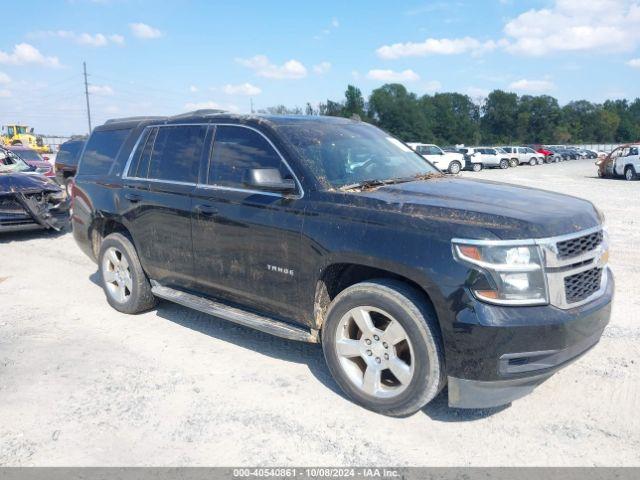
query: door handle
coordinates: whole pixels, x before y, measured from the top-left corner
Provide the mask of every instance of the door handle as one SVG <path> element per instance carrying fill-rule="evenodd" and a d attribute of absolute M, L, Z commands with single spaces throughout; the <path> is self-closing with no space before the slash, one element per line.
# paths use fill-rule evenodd
<path fill-rule="evenodd" d="M 133 203 L 136 203 L 142 200 L 142 196 L 140 194 L 132 193 L 127 193 L 124 195 L 126 199 Z"/>
<path fill-rule="evenodd" d="M 196 212 L 204 216 L 213 216 L 218 214 L 218 210 L 214 207 L 210 205 L 206 204 L 200 204 L 195 207 Z"/>

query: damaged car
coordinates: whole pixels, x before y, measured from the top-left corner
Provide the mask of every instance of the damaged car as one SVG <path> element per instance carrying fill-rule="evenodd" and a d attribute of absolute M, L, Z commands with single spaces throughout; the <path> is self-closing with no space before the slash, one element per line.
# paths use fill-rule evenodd
<path fill-rule="evenodd" d="M 38 173 L 19 159 L 0 155 L 0 232 L 18 231 L 38 229 L 52 229 L 58 232 L 68 224 L 69 202 L 65 192 L 53 181 Z"/>

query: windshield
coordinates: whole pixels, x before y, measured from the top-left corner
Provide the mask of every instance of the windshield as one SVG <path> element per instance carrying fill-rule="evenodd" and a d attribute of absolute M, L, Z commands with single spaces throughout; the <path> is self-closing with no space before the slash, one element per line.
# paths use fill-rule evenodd
<path fill-rule="evenodd" d="M 10 152 L 5 153 L 0 151 L 0 173 L 10 173 L 30 171 L 31 167 L 24 162 L 24 161 L 14 154 Z"/>
<path fill-rule="evenodd" d="M 26 149 L 23 149 L 19 150 L 15 150 L 14 153 L 18 155 L 21 158 L 26 161 L 44 161 L 40 155 L 34 150 Z"/>
<path fill-rule="evenodd" d="M 502 148 L 498 148 L 494 149 L 499 153 L 502 154 L 508 153 Z"/>
<path fill-rule="evenodd" d="M 334 189 L 363 182 L 378 180 L 402 179 L 431 174 L 440 172 L 426 160 L 401 142 L 375 127 L 365 123 L 349 124 L 326 124 L 315 122 L 307 125 L 285 125 L 277 127 L 278 131 L 294 146 L 305 159 L 311 162 L 311 167 L 319 177 L 324 178 Z"/>
<path fill-rule="evenodd" d="M 19 134 L 26 134 L 27 132 L 27 127 L 25 126 L 16 126 L 16 133 Z"/>

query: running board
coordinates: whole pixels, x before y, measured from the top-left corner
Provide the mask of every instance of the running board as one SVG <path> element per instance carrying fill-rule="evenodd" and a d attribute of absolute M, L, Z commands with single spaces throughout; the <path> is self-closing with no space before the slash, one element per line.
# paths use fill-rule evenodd
<path fill-rule="evenodd" d="M 163 286 L 153 281 L 152 292 L 155 296 L 216 317 L 220 318 L 267 333 L 277 336 L 293 340 L 314 343 L 318 343 L 318 336 L 311 331 L 268 317 L 249 312 L 198 296 Z"/>

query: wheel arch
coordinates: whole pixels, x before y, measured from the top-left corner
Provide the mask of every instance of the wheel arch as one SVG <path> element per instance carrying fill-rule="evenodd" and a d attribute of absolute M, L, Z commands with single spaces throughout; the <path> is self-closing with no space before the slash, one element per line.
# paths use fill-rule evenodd
<path fill-rule="evenodd" d="M 121 233 L 125 235 L 133 241 L 130 232 L 123 223 L 113 218 L 101 216 L 94 218 L 89 228 L 89 238 L 91 245 L 91 250 L 96 261 L 98 256 L 103 239 L 111 233 Z"/>
<path fill-rule="evenodd" d="M 439 324 L 438 310 L 434 301 L 437 297 L 437 293 L 430 287 L 431 282 L 422 275 L 412 270 L 392 265 L 373 265 L 369 262 L 352 260 L 346 261 L 336 261 L 326 265 L 320 272 L 316 281 L 313 305 L 313 329 L 321 330 L 329 304 L 340 292 L 351 286 L 364 281 L 376 279 L 393 279 L 401 282 L 413 288 L 433 311 Z"/>

